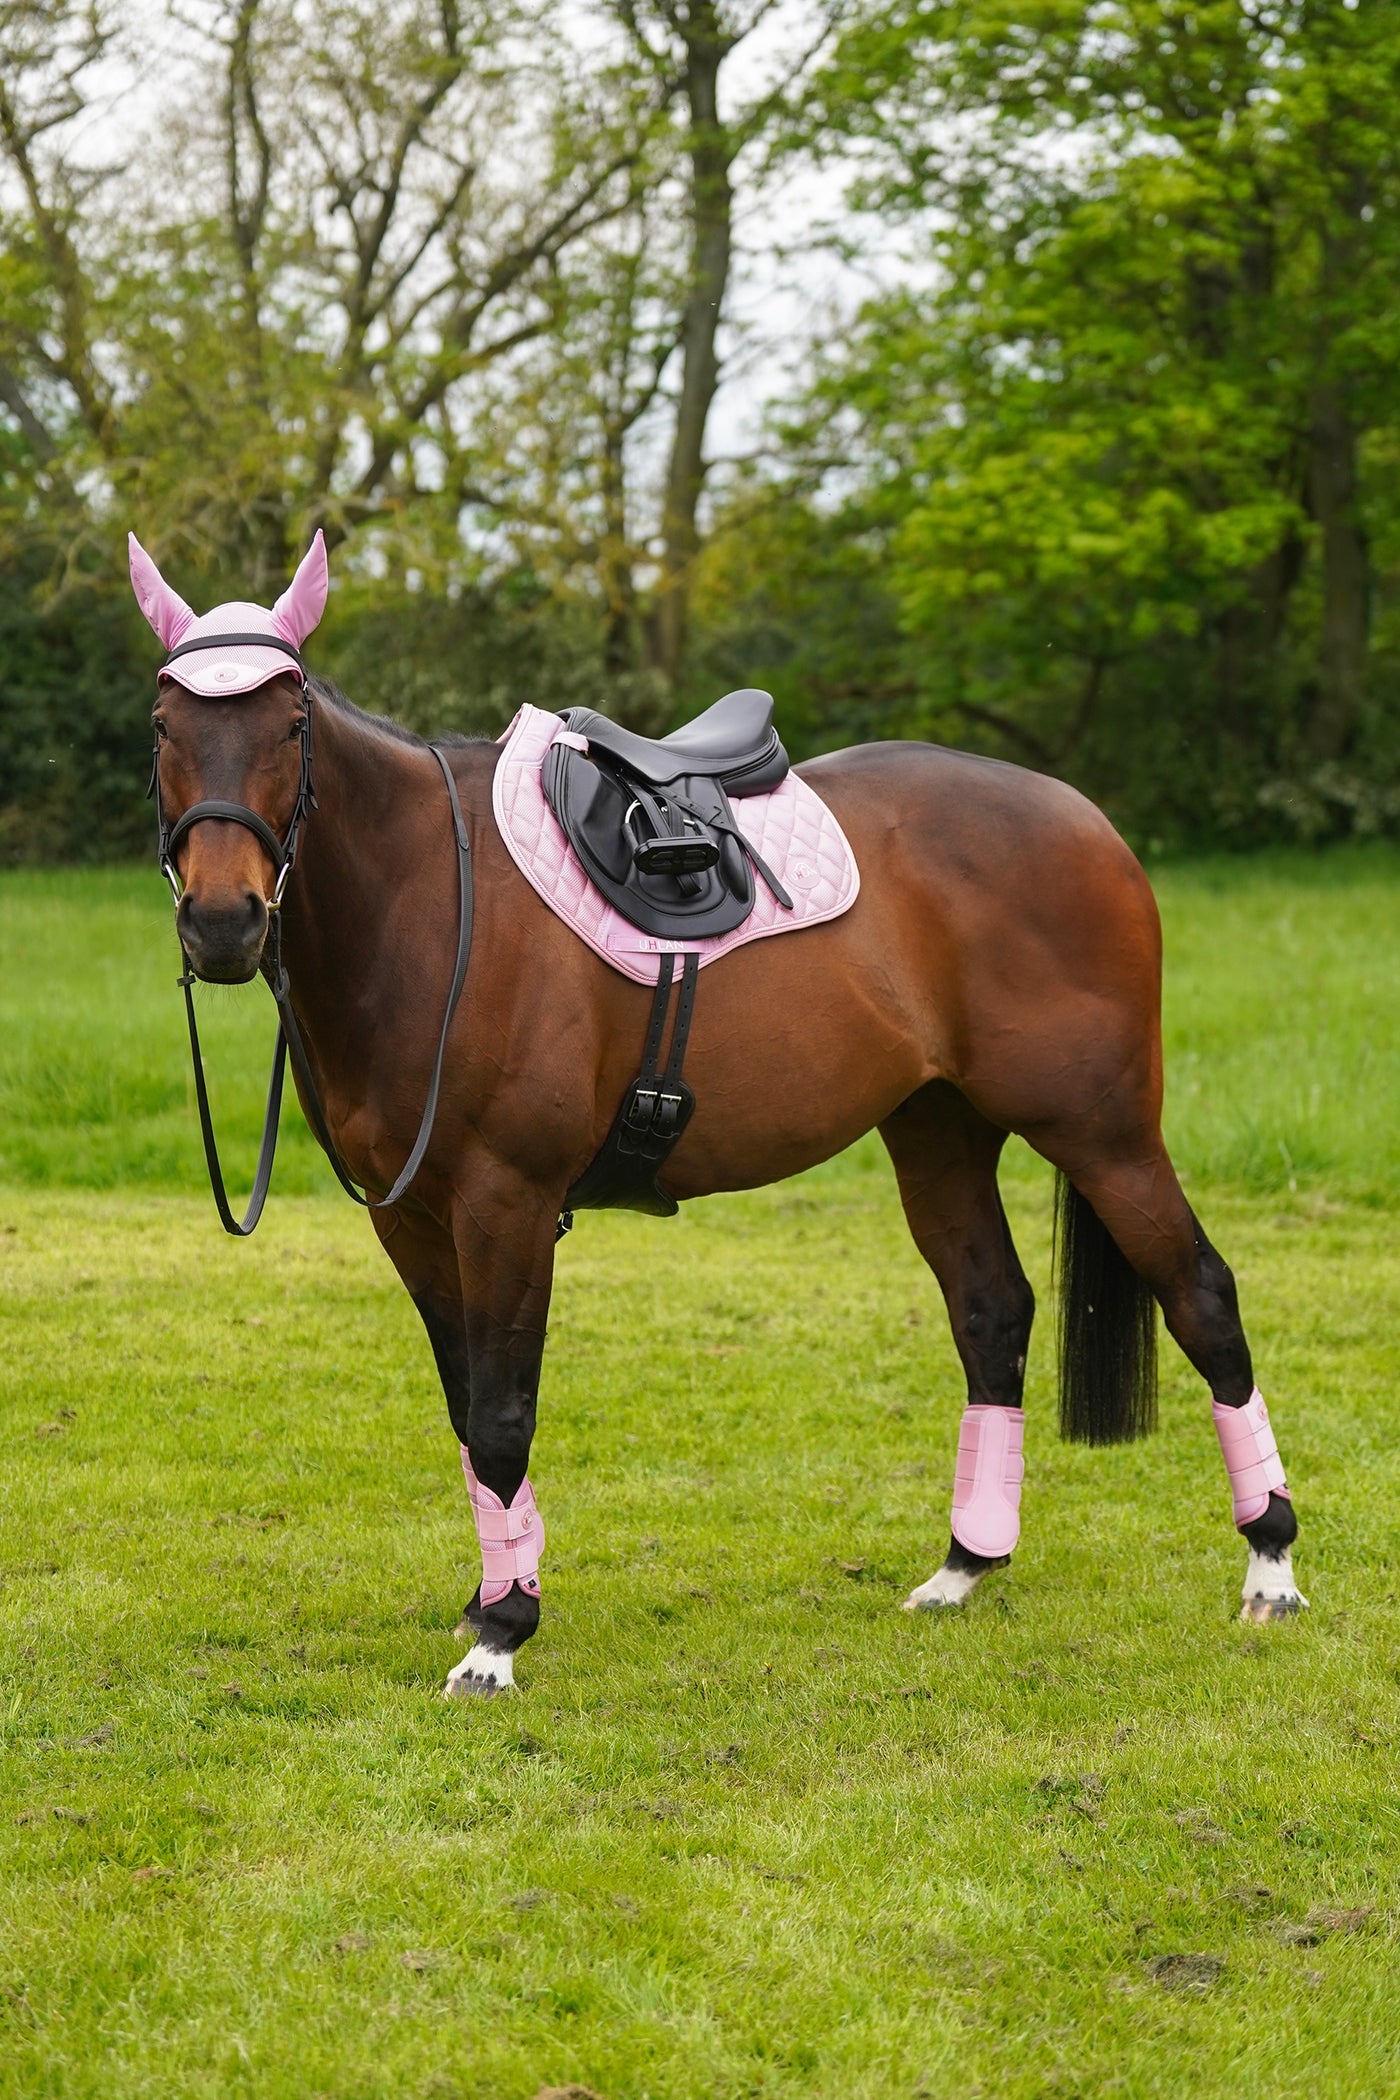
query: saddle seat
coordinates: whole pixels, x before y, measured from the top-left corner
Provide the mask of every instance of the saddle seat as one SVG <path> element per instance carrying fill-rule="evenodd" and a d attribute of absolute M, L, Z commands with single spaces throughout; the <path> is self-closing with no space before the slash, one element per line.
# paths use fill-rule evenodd
<path fill-rule="evenodd" d="M 720 780 L 730 797 L 766 792 L 780 784 L 790 765 L 773 724 L 772 696 L 758 689 L 739 689 L 722 697 L 687 724 L 658 740 L 644 738 L 588 708 L 572 708 L 563 717 L 570 732 L 587 738 L 591 751 L 606 755 L 634 777 L 650 785 L 664 787 L 689 776 Z"/>
<path fill-rule="evenodd" d="M 728 797 L 756 796 L 781 786 L 790 763 L 773 725 L 771 696 L 753 688 L 729 693 L 685 726 L 658 741 L 641 737 L 588 708 L 570 708 L 541 765 L 540 782 L 544 797 L 592 883 L 623 918 L 654 938 L 687 942 L 723 936 L 748 920 L 756 900 L 756 873 L 785 912 L 793 910 L 792 899 L 739 828 Z"/>

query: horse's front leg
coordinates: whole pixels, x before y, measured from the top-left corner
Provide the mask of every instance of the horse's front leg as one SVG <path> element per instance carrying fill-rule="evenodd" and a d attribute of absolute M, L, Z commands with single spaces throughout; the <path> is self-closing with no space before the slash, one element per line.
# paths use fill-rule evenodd
<path fill-rule="evenodd" d="M 513 1652 L 536 1630 L 539 1616 L 538 1548 L 544 1532 L 527 1486 L 522 1495 L 534 1417 L 552 1265 L 556 1210 L 526 1196 L 513 1216 L 501 1218 L 501 1193 L 493 1187 L 483 1201 L 454 1211 L 455 1238 L 434 1220 L 407 1207 L 370 1212 L 375 1229 L 419 1312 L 430 1342 L 458 1445 L 482 1555 L 482 1576 L 454 1632 L 462 1640 L 476 1634 L 476 1645 L 447 1678 L 448 1696 L 495 1691 L 513 1683 Z M 482 1404 L 473 1408 L 473 1357 Z M 519 1228 L 533 1216 L 534 1234 Z"/>
<path fill-rule="evenodd" d="M 397 1206 L 389 1210 L 371 1209 L 371 1222 L 420 1315 L 430 1343 L 446 1401 L 449 1420 L 460 1444 L 465 1444 L 469 1426 L 470 1382 L 465 1317 L 456 1249 L 451 1235 L 427 1215 Z M 470 1631 L 464 1606 L 461 1623 L 453 1630 L 458 1638 L 465 1638 Z"/>
<path fill-rule="evenodd" d="M 453 1231 L 459 1271 L 465 1342 L 466 1411 L 450 1389 L 448 1396 L 482 1556 L 482 1577 L 464 1615 L 476 1643 L 448 1675 L 445 1691 L 450 1698 L 497 1692 L 513 1685 L 514 1653 L 536 1632 L 540 1614 L 539 1564 L 545 1532 L 528 1475 L 552 1277 L 558 1205 L 511 1170 L 493 1164 L 470 1177 L 470 1193 L 453 1205 Z"/>

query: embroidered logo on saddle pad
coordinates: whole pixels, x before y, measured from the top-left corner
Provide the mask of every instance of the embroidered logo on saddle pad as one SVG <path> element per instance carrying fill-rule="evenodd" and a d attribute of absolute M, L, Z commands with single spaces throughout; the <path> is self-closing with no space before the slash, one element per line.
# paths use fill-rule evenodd
<path fill-rule="evenodd" d="M 521 709 L 501 739 L 504 748 L 493 781 L 493 810 L 512 860 L 544 901 L 604 961 L 634 982 L 655 985 L 662 953 L 697 955 L 700 968 L 746 942 L 829 921 L 846 912 L 859 894 L 859 876 L 852 850 L 833 814 L 808 785 L 790 772 L 772 792 L 745 797 L 741 805 L 743 833 L 790 893 L 793 909 L 783 909 L 761 881 L 751 914 L 731 932 L 695 941 L 669 941 L 643 932 L 626 920 L 594 887 L 546 801 L 539 776 L 545 755 L 566 727 L 556 714 L 527 705 Z"/>

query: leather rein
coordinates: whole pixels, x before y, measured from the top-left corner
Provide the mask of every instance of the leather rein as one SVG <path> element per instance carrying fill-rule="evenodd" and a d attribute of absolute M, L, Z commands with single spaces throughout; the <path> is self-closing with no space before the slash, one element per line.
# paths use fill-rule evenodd
<path fill-rule="evenodd" d="M 300 731 L 301 758 L 298 794 L 285 838 L 280 838 L 263 817 L 245 805 L 218 800 L 198 801 L 169 826 L 162 805 L 159 775 L 160 732 L 155 733 L 149 795 L 156 803 L 159 865 L 178 905 L 183 892 L 172 856 L 183 838 L 200 821 L 234 822 L 253 833 L 270 856 L 276 873 L 274 893 L 268 902 L 269 928 L 260 969 L 272 992 L 279 1020 L 254 1185 L 241 1222 L 230 1208 L 218 1154 L 202 1060 L 192 988 L 198 980 L 181 937 L 180 944 L 184 970 L 178 982 L 184 993 L 202 1138 L 214 1201 L 225 1231 L 234 1236 L 251 1236 L 260 1219 L 268 1193 L 276 1149 L 288 1050 L 312 1128 L 342 1188 L 356 1202 L 368 1208 L 389 1208 L 403 1196 L 419 1169 L 431 1139 L 439 1097 L 447 1040 L 466 976 L 472 939 L 473 885 L 470 842 L 453 773 L 439 745 L 428 745 L 442 772 L 450 800 L 459 875 L 459 926 L 454 972 L 419 1130 L 406 1162 L 388 1194 L 377 1204 L 355 1186 L 330 1134 L 293 1006 L 281 948 L 282 899 L 295 861 L 302 824 L 316 807 L 312 768 L 312 691 L 298 650 L 265 634 L 204 636 L 171 650 L 166 666 L 191 649 L 247 643 L 280 649 L 302 671 L 304 711 Z"/>

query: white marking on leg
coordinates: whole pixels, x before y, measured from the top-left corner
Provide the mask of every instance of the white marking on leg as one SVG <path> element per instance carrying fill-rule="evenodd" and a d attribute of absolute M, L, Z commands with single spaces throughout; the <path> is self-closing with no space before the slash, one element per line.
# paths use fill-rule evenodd
<path fill-rule="evenodd" d="M 514 1688 L 513 1656 L 510 1652 L 487 1648 L 479 1643 L 448 1673 L 442 1696 L 450 1699 L 492 1694 L 499 1691 Z"/>
<path fill-rule="evenodd" d="M 957 1571 L 946 1565 L 929 1580 L 912 1591 L 902 1607 L 908 1611 L 931 1610 L 962 1605 L 983 1578 L 984 1571 Z"/>
<path fill-rule="evenodd" d="M 1298 1590 L 1291 1563 L 1291 1550 L 1265 1555 L 1251 1549 L 1243 1589 L 1242 1619 L 1262 1623 L 1291 1616 L 1308 1607 L 1308 1601 Z"/>

